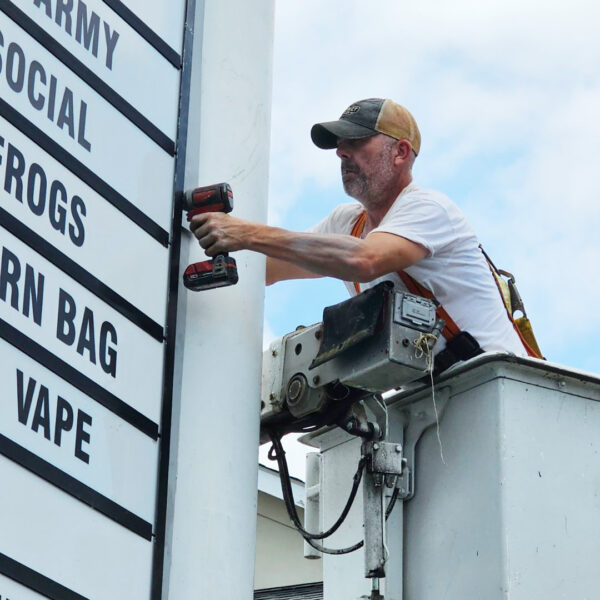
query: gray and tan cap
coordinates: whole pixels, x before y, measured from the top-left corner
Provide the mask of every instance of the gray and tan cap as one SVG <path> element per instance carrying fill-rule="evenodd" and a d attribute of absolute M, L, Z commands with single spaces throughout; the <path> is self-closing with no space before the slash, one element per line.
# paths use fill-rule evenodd
<path fill-rule="evenodd" d="M 372 98 L 358 101 L 347 108 L 342 114 L 339 120 L 315 124 L 311 130 L 311 139 L 320 149 L 335 149 L 339 139 L 360 139 L 382 133 L 397 139 L 405 139 L 409 141 L 416 155 L 420 152 L 421 138 L 416 121 L 407 109 L 389 99 Z"/>

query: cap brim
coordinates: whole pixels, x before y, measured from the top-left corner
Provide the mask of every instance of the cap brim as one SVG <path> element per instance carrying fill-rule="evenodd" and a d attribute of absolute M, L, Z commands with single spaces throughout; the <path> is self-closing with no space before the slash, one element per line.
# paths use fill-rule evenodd
<path fill-rule="evenodd" d="M 358 139 L 372 136 L 377 134 L 378 132 L 364 126 L 356 124 L 346 120 L 335 121 L 316 124 L 311 128 L 311 137 L 314 144 L 320 148 L 325 149 L 332 149 L 337 147 L 337 143 L 339 139 Z"/>

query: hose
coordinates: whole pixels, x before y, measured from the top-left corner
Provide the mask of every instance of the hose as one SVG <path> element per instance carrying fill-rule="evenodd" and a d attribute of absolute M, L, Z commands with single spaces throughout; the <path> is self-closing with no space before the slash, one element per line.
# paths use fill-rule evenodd
<path fill-rule="evenodd" d="M 327 531 L 319 533 L 311 533 L 305 530 L 301 523 L 296 510 L 287 462 L 280 437 L 274 431 L 268 431 L 272 444 L 268 454 L 269 460 L 276 460 L 278 464 L 282 491 L 287 512 L 293 524 L 308 544 L 316 550 L 323 553 L 333 555 L 341 555 L 351 553 L 363 547 L 364 540 L 345 548 L 333 549 L 323 546 L 315 541 L 323 539 L 333 534 L 345 520 L 354 502 L 362 477 L 366 460 L 365 456 L 360 458 L 357 469 L 353 477 L 353 485 L 348 499 L 338 519 Z M 385 518 L 388 519 L 399 495 L 399 488 L 396 486 L 386 510 Z"/>

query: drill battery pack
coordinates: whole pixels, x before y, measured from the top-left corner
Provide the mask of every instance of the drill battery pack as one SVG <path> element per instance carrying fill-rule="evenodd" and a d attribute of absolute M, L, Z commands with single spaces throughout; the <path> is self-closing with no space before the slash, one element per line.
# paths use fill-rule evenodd
<path fill-rule="evenodd" d="M 187 267 L 183 275 L 183 283 L 186 288 L 192 291 L 200 291 L 237 284 L 238 279 L 238 275 L 236 262 L 234 258 L 224 255 L 219 255 L 212 260 L 199 262 L 191 264 Z"/>

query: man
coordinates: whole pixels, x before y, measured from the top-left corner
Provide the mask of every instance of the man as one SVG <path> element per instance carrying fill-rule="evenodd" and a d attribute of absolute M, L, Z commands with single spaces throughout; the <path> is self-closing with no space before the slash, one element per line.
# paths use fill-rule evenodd
<path fill-rule="evenodd" d="M 208 255 L 213 256 L 220 252 L 247 249 L 267 255 L 267 285 L 281 280 L 327 276 L 343 279 L 352 295 L 387 279 L 393 281 L 397 289 L 407 289 L 398 271 L 404 271 L 433 294 L 461 330 L 469 333 L 484 351 L 509 351 L 521 356 L 527 354 L 508 317 L 492 275 L 473 231 L 458 207 L 441 193 L 420 188 L 412 181 L 412 166 L 421 148 L 420 132 L 412 115 L 403 107 L 390 100 L 368 99 L 353 103 L 338 120 L 314 125 L 311 131 L 312 141 L 322 149 L 335 149 L 341 161 L 341 173 L 345 192 L 360 202 L 340 205 L 326 218 L 305 234 L 248 222 L 218 212 L 199 215 L 192 219 L 191 228 Z M 444 348 L 446 341 L 441 338 L 436 347 L 436 353 Z M 363 228 L 357 221 L 365 213 Z"/>

